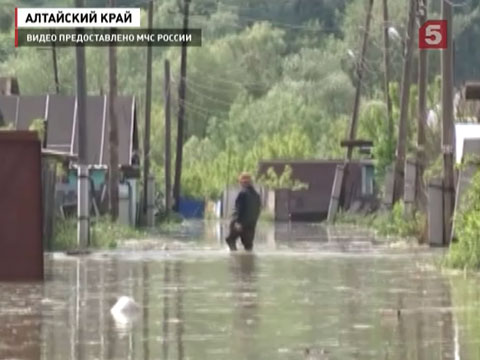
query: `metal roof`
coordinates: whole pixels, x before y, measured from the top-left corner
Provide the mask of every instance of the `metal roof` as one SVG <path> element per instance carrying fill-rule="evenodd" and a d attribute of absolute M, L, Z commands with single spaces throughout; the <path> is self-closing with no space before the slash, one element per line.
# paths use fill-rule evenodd
<path fill-rule="evenodd" d="M 57 95 L 50 94 L 37 96 L 0 96 L 0 113 L 5 123 L 14 125 L 17 130 L 27 130 L 34 119 L 47 119 L 47 149 L 64 152 L 76 156 L 78 152 L 77 109 L 77 100 L 75 96 Z M 89 165 L 107 166 L 109 161 L 109 132 L 110 116 L 108 106 L 108 96 L 88 96 L 86 113 L 87 121 L 87 160 Z M 118 124 L 119 144 L 119 165 L 126 166 L 138 164 L 138 135 L 136 115 L 136 102 L 134 96 L 118 96 L 115 105 Z"/>

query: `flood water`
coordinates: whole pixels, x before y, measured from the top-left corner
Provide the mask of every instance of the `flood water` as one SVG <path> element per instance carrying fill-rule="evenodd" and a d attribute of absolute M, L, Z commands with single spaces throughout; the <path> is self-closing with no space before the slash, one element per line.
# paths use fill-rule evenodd
<path fill-rule="evenodd" d="M 171 239 L 151 240 L 148 248 L 135 250 L 132 243 L 118 250 L 79 257 L 49 253 L 46 262 L 46 280 L 44 284 L 0 284 L 0 359 L 158 359 L 193 360 L 353 359 L 480 359 L 480 282 L 475 278 L 466 279 L 461 276 L 443 275 L 432 265 L 442 253 L 431 250 L 390 249 L 367 233 L 352 229 L 330 230 L 308 225 L 265 227 L 259 230 L 254 254 L 230 254 L 221 240 L 225 230 L 217 225 L 193 224 L 181 232 L 170 234 Z M 137 316 L 124 323 L 113 317 L 109 310 L 121 295 L 132 297 L 141 306 Z"/>

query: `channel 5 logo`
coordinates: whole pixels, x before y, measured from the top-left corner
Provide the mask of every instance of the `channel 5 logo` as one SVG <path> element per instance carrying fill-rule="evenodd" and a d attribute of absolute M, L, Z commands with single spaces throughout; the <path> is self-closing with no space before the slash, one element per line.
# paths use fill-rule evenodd
<path fill-rule="evenodd" d="M 447 49 L 447 20 L 429 20 L 420 27 L 419 32 L 419 49 Z"/>

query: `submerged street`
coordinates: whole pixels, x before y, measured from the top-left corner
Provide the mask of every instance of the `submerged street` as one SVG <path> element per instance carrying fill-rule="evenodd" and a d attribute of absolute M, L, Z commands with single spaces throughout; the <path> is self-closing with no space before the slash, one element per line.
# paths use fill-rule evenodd
<path fill-rule="evenodd" d="M 478 359 L 480 348 L 478 339 L 480 282 L 455 275 L 443 275 L 434 266 L 442 252 L 430 249 L 390 247 L 370 233 L 350 228 L 327 229 L 318 225 L 300 224 L 261 224 L 253 254 L 230 254 L 222 240 L 226 226 L 213 222 L 183 224 L 182 229 L 152 240 L 126 242 L 116 250 L 80 257 L 67 256 L 61 253 L 47 254 L 45 284 L 0 283 L 0 359 L 193 359 L 197 360 L 230 359 L 234 360 L 255 359 Z M 128 318 L 114 318 L 109 311 L 120 296 L 130 296 L 139 306 L 141 311 Z"/>

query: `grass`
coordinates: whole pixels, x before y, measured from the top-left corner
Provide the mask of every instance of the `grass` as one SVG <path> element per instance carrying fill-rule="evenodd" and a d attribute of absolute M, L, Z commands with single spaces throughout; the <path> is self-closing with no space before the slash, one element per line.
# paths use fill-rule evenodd
<path fill-rule="evenodd" d="M 406 218 L 404 214 L 404 206 L 403 202 L 398 202 L 393 208 L 391 212 L 367 214 L 340 213 L 337 218 L 337 223 L 346 224 L 350 224 L 364 227 L 373 228 L 380 236 L 394 236 L 404 238 L 415 238 L 420 242 L 424 242 L 425 226 L 425 216 L 418 213 L 410 217 L 412 218 Z"/>
<path fill-rule="evenodd" d="M 157 215 L 156 222 L 155 230 L 162 232 L 170 232 L 178 230 L 183 222 L 183 219 L 181 215 L 172 211 L 168 215 L 164 212 L 162 212 Z"/>
<path fill-rule="evenodd" d="M 477 171 L 471 183 L 471 185 L 464 198 L 460 199 L 461 211 L 456 216 L 456 223 L 455 225 L 457 241 L 452 243 L 444 260 L 444 265 L 452 268 L 468 270 L 480 270 L 480 172 Z"/>
<path fill-rule="evenodd" d="M 108 217 L 102 217 L 91 224 L 91 231 L 89 247 L 97 249 L 113 249 L 117 247 L 119 240 L 132 239 L 138 239 L 147 237 L 148 233 L 131 227 L 113 222 Z M 65 251 L 77 248 L 77 226 L 75 217 L 67 219 L 57 219 L 53 238 L 51 245 L 53 251 Z"/>

